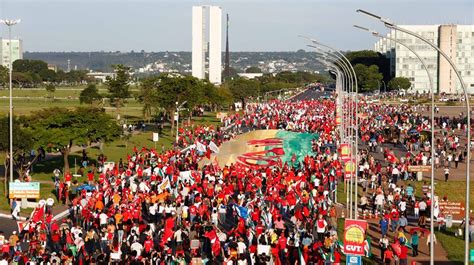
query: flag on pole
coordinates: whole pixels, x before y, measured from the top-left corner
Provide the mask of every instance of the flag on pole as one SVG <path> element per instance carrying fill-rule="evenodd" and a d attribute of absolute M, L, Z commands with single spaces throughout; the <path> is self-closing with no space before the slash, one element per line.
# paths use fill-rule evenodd
<path fill-rule="evenodd" d="M 24 228 L 25 230 L 25 226 L 28 227 L 29 225 L 30 224 L 26 221 L 17 221 L 18 233 L 21 233 Z"/>
<path fill-rule="evenodd" d="M 248 214 L 248 208 L 235 204 L 235 206 L 234 204 L 237 213 L 241 218 L 246 219 L 247 219 L 249 215 Z"/>
<path fill-rule="evenodd" d="M 158 168 L 157 173 L 160 177 L 164 178 L 165 176 L 165 174 L 162 168 Z"/>
<path fill-rule="evenodd" d="M 169 178 L 164 178 L 160 185 L 158 187 L 158 191 L 161 193 L 165 191 L 166 190 L 171 187 Z"/>
<path fill-rule="evenodd" d="M 204 153 L 206 152 L 206 148 L 207 149 L 205 145 L 198 141 L 196 141 L 196 148 L 199 152 Z"/>
<path fill-rule="evenodd" d="M 306 262 L 305 262 L 303 254 L 300 248 L 298 249 L 299 259 L 299 265 L 306 265 Z"/>
<path fill-rule="evenodd" d="M 208 238 L 211 242 L 212 247 L 212 251 L 214 255 L 214 256 L 218 256 L 220 253 L 221 245 L 220 247 L 220 242 L 217 235 L 216 231 L 214 229 L 210 231 L 205 233 L 204 236 Z"/>
<path fill-rule="evenodd" d="M 208 158 L 206 159 L 211 159 L 211 149 L 209 148 L 207 148 L 205 156 Z"/>
<path fill-rule="evenodd" d="M 212 141 L 209 143 L 209 146 L 210 150 L 214 153 L 219 153 L 220 150 L 218 146 Z"/>

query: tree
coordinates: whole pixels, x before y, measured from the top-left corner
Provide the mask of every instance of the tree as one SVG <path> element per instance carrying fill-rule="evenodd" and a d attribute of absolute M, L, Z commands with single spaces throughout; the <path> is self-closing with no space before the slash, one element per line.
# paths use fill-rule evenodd
<path fill-rule="evenodd" d="M 98 90 L 95 84 L 89 84 L 85 89 L 81 91 L 79 98 L 80 102 L 80 104 L 86 103 L 87 104 L 93 104 L 93 103 L 101 100 L 102 98 L 102 96 L 100 95 Z"/>
<path fill-rule="evenodd" d="M 391 90 L 399 90 L 401 89 L 406 90 L 410 88 L 412 84 L 411 83 L 409 79 L 405 77 L 394 77 L 394 78 L 390 80 L 388 84 L 388 88 Z"/>
<path fill-rule="evenodd" d="M 253 66 L 248 68 L 247 68 L 245 72 L 248 73 L 262 73 L 262 71 L 259 67 Z"/>
<path fill-rule="evenodd" d="M 54 97 L 54 93 L 56 90 L 56 88 L 54 84 L 50 83 L 46 85 L 46 90 L 49 94 L 49 99 L 50 97 L 53 101 Z"/>
<path fill-rule="evenodd" d="M 13 118 L 13 123 L 13 163 L 14 163 L 13 167 L 14 169 L 20 177 L 23 176 L 23 172 L 31 167 L 31 166 L 36 159 L 35 157 L 32 161 L 26 160 L 24 154 L 29 152 L 33 148 L 35 144 L 31 130 L 23 127 L 22 120 Z M 10 166 L 9 155 L 10 148 L 9 141 L 9 117 L 0 117 L 0 152 L 4 153 L 5 160 L 4 163 L 5 169 L 4 173 L 5 181 L 5 195 L 8 185 L 7 180 L 9 179 L 8 175 Z"/>
<path fill-rule="evenodd" d="M 232 80 L 226 84 L 232 95 L 234 99 L 234 100 L 238 100 L 242 102 L 242 105 L 244 109 L 245 107 L 245 103 L 247 98 L 260 95 L 259 94 L 260 88 L 260 82 L 257 80 L 248 80 L 244 78 L 239 78 Z"/>
<path fill-rule="evenodd" d="M 358 87 L 358 91 L 361 92 L 369 92 L 378 89 L 378 88 L 383 78 L 383 74 L 379 73 L 378 68 L 376 65 L 372 65 L 368 67 L 365 65 L 361 64 L 357 64 L 353 67 L 357 77 Z"/>
<path fill-rule="evenodd" d="M 138 97 L 139 101 L 143 104 L 143 114 L 145 119 L 149 119 L 152 115 L 154 110 L 154 106 L 156 106 L 157 102 L 157 90 L 155 86 L 154 80 L 153 78 L 149 78 L 144 80 L 141 84 L 140 89 L 140 93 Z"/>
<path fill-rule="evenodd" d="M 12 72 L 12 83 L 17 85 L 19 87 L 30 87 L 34 86 L 34 81 L 32 75 L 29 73 L 16 72 Z"/>
<path fill-rule="evenodd" d="M 39 60 L 32 60 L 21 59 L 14 61 L 12 65 L 13 69 L 14 72 L 18 72 L 27 73 L 27 72 L 31 73 L 35 73 L 39 74 L 43 71 L 47 71 L 48 70 L 48 66 L 46 62 Z"/>
<path fill-rule="evenodd" d="M 228 75 L 227 77 L 225 71 L 222 71 L 223 80 L 224 82 L 230 80 L 235 79 L 233 78 L 237 78 L 239 77 L 238 72 L 235 68 L 231 67 L 229 67 L 229 70 Z"/>
<path fill-rule="evenodd" d="M 105 83 L 108 87 L 109 95 L 112 101 L 114 101 L 115 107 L 118 108 L 122 105 L 125 99 L 131 96 L 129 88 L 129 82 L 131 81 L 130 72 L 130 68 L 126 66 L 120 64 L 113 66 L 115 71 L 115 76 L 111 77 L 107 77 L 107 81 Z"/>
<path fill-rule="evenodd" d="M 185 76 L 173 74 L 161 74 L 161 75 L 143 79 L 139 99 L 144 105 L 144 112 L 150 113 L 152 106 L 157 106 L 165 110 L 165 114 L 170 116 L 174 113 L 176 106 L 176 101 L 180 104 L 185 101 L 187 101 L 186 106 L 191 111 L 196 105 L 206 103 L 206 99 L 204 91 L 213 85 L 207 81 L 201 80 L 191 76 Z M 172 129 L 174 125 L 172 122 Z"/>
<path fill-rule="evenodd" d="M 5 66 L 0 65 L 0 86 L 5 87 L 6 87 L 9 80 L 9 72 L 8 68 L 4 67 Z"/>
<path fill-rule="evenodd" d="M 390 78 L 390 60 L 380 53 L 375 52 L 370 50 L 363 50 L 359 51 L 352 51 L 345 54 L 345 55 L 349 60 L 354 67 L 357 64 L 362 64 L 368 67 L 372 65 L 378 66 L 379 70 L 383 75 L 385 82 L 388 82 Z"/>
<path fill-rule="evenodd" d="M 39 146 L 44 146 L 50 151 L 59 151 L 63 156 L 65 172 L 69 172 L 70 168 L 68 159 L 73 145 L 83 144 L 88 145 L 99 142 L 101 143 L 110 141 L 120 136 L 121 129 L 112 117 L 106 114 L 105 110 L 97 108 L 79 108 L 72 110 L 61 108 L 48 108 L 34 113 L 29 119 L 28 127 L 35 132 L 32 138 Z"/>

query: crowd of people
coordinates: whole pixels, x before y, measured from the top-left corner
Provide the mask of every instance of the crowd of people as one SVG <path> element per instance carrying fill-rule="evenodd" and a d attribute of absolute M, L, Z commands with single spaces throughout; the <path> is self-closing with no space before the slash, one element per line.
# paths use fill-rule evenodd
<path fill-rule="evenodd" d="M 61 201 L 70 205 L 69 216 L 61 221 L 53 220 L 50 207 L 41 202 L 20 231 L 10 236 L 4 243 L 3 260 L 18 263 L 49 261 L 53 264 L 122 264 L 204 264 L 286 264 L 305 263 L 331 264 L 340 262 L 341 244 L 337 236 L 337 213 L 334 202 L 334 192 L 337 182 L 342 176 L 341 164 L 336 155 L 323 144 L 338 142 L 334 119 L 334 104 L 328 100 L 313 100 L 292 103 L 276 102 L 248 106 L 244 114 L 231 116 L 224 121 L 223 128 L 231 125 L 232 130 L 201 126 L 181 128 L 179 138 L 179 145 L 193 148 L 165 150 L 160 152 L 151 148 L 135 148 L 129 156 L 112 167 L 103 166 L 101 172 L 88 172 L 88 183 L 80 184 L 67 173 L 59 182 Z M 208 156 L 212 145 L 218 146 L 238 132 L 254 129 L 266 129 L 275 128 L 315 133 L 314 155 L 305 157 L 301 163 L 285 163 L 272 167 L 247 167 L 237 163 L 227 165 L 221 169 L 216 162 L 201 167 L 197 164 L 204 156 Z"/>
<path fill-rule="evenodd" d="M 432 192 L 430 186 L 424 181 L 421 189 L 417 191 L 407 180 L 413 180 L 422 181 L 422 173 L 409 168 L 413 166 L 430 166 L 432 162 L 431 150 L 431 116 L 422 114 L 429 111 L 429 107 L 404 105 L 365 104 L 361 103 L 363 113 L 360 123 L 359 135 L 365 147 L 360 150 L 358 171 L 363 192 L 360 200 L 361 216 L 376 219 L 381 237 L 378 243 L 381 253 L 380 260 L 390 265 L 396 260 L 403 264 L 407 264 L 408 253 L 411 248 L 413 258 L 419 255 L 418 248 L 422 239 L 426 239 L 426 245 L 437 244 L 436 236 L 430 233 L 428 219 L 433 207 L 435 226 L 441 230 L 446 229 L 447 215 L 440 206 L 440 201 L 448 201 L 448 195 L 441 196 Z M 467 126 L 466 120 L 461 113 L 458 117 L 436 116 L 434 120 L 435 137 L 434 148 L 434 167 L 443 169 L 445 181 L 448 181 L 451 168 L 458 168 L 460 163 L 466 163 L 467 145 L 461 143 L 461 138 L 466 136 Z M 469 232 L 467 236 L 474 241 L 474 223 L 472 219 L 463 221 L 459 228 L 469 225 Z M 408 223 L 410 218 L 414 218 L 417 222 Z M 375 159 L 377 155 L 384 159 Z"/>
<path fill-rule="evenodd" d="M 68 216 L 60 221 L 53 220 L 50 201 L 42 201 L 19 231 L 9 235 L 0 235 L 3 240 L 1 264 L 7 262 L 22 264 L 45 261 L 51 264 L 307 264 L 339 264 L 344 251 L 337 230 L 341 210 L 337 210 L 335 191 L 344 178 L 343 164 L 334 148 L 340 141 L 335 115 L 336 108 L 334 99 L 287 102 L 276 101 L 247 105 L 243 113 L 223 117 L 221 127 L 198 125 L 181 127 L 175 148 L 158 150 L 146 147 L 135 147 L 127 157 L 111 165 L 106 163 L 107 157 L 100 155 L 97 170 L 88 171 L 86 183 L 78 183 L 69 173 L 62 177 L 56 172 L 58 200 L 70 206 Z M 430 207 L 437 207 L 428 185 L 418 192 L 412 185 L 402 185 L 400 180 L 417 179 L 417 172 L 410 172 L 409 165 L 429 165 L 431 149 L 426 147 L 422 132 L 431 129 L 429 119 L 410 106 L 373 105 L 361 103 L 362 113 L 359 134 L 367 148 L 360 152 L 358 169 L 363 191 L 360 200 L 361 216 L 373 216 L 380 230 L 380 238 L 367 237 L 364 248 L 367 257 L 372 257 L 372 246 L 377 245 L 381 250 L 380 263 L 392 264 L 395 259 L 406 265 L 410 248 L 414 257 L 418 256 L 418 246 L 426 237 L 426 244 L 436 244 L 436 237 L 425 228 Z M 254 129 L 277 129 L 314 134 L 313 154 L 305 156 L 300 162 L 287 161 L 268 167 L 256 163 L 252 168 L 239 163 L 228 164 L 221 168 L 216 160 L 204 164 L 199 161 L 218 151 L 218 147 L 238 134 Z M 440 159 L 439 165 L 450 167 L 448 156 L 455 153 L 452 158 L 455 168 L 465 157 L 459 138 L 465 126 L 462 119 L 442 117 L 435 120 L 442 130 L 437 136 L 436 149 Z M 400 157 L 384 143 L 388 142 L 406 147 L 406 155 Z M 409 216 L 418 217 L 418 225 L 409 225 Z M 374 159 L 377 153 L 383 154 L 384 161 Z M 438 211 L 437 217 L 440 221 L 443 213 Z"/>

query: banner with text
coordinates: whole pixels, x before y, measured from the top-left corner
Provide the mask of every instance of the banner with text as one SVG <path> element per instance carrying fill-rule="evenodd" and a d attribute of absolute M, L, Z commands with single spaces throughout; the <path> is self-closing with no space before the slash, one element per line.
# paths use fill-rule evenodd
<path fill-rule="evenodd" d="M 9 198 L 32 198 L 36 199 L 40 198 L 40 183 L 38 182 L 10 182 L 9 185 Z"/>
<path fill-rule="evenodd" d="M 367 222 L 361 220 L 345 219 L 344 236 L 344 253 L 347 255 L 353 255 L 360 256 L 364 255 L 364 245 L 365 237 L 367 226 Z"/>

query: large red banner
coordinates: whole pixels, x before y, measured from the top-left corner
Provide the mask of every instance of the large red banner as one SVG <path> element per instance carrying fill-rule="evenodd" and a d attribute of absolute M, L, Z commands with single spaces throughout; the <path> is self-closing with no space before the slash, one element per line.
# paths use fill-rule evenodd
<path fill-rule="evenodd" d="M 353 160 L 348 160 L 350 161 L 346 161 L 344 167 L 345 176 L 345 180 L 350 180 L 354 175 L 355 177 L 356 168 L 355 161 Z"/>
<path fill-rule="evenodd" d="M 361 220 L 345 219 L 344 236 L 344 253 L 347 255 L 364 255 L 364 245 L 365 237 L 367 226 L 367 222 Z"/>
<path fill-rule="evenodd" d="M 349 159 L 350 157 L 350 145 L 346 143 L 342 143 L 341 145 L 340 143 L 340 156 L 343 161 L 345 161 Z"/>

